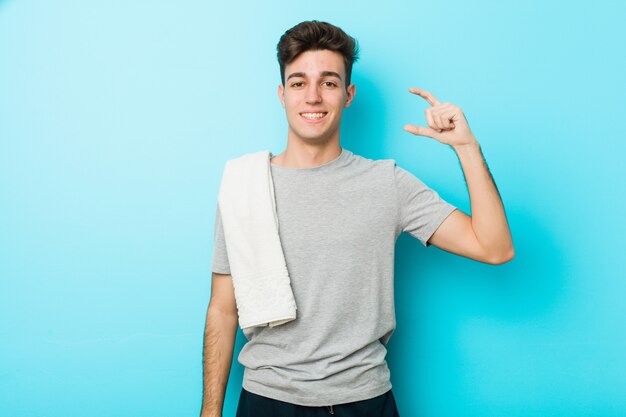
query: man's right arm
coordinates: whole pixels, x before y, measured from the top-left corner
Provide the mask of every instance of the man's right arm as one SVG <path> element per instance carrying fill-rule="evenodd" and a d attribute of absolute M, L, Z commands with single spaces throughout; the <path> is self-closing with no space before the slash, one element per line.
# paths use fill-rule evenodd
<path fill-rule="evenodd" d="M 212 273 L 212 288 L 211 297 L 207 312 L 204 339 L 203 362 L 203 396 L 201 417 L 221 417 L 225 393 L 231 367 L 236 333 L 238 325 L 238 317 L 231 275 Z"/>

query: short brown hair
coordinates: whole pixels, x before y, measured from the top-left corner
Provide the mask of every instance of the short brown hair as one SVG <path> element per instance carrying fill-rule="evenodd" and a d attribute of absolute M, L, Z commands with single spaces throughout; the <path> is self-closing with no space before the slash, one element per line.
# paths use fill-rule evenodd
<path fill-rule="evenodd" d="M 304 52 L 314 50 L 328 50 L 337 52 L 343 56 L 345 66 L 346 78 L 346 88 L 350 83 L 352 68 L 353 63 L 358 60 L 358 44 L 355 38 L 348 35 L 340 28 L 329 23 L 313 20 L 302 22 L 288 30 L 282 35 L 277 46 L 277 56 L 280 68 L 282 85 L 284 85 L 285 79 L 285 66 L 294 61 L 298 56 Z"/>

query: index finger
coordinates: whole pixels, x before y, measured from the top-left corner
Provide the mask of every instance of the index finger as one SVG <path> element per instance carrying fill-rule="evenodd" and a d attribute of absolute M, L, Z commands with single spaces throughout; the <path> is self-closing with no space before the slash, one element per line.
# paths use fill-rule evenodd
<path fill-rule="evenodd" d="M 423 98 L 432 106 L 438 105 L 441 104 L 437 98 L 431 93 L 425 90 L 417 88 L 409 88 L 409 91 L 414 94 L 418 95 Z"/>

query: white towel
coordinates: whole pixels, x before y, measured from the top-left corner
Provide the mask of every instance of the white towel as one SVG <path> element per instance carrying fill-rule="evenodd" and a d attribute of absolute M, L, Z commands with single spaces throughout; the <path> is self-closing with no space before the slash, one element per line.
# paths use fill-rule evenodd
<path fill-rule="evenodd" d="M 278 232 L 278 223 L 270 165 L 270 151 L 266 150 L 249 154 L 227 161 L 224 170 L 218 198 L 228 256 L 234 288 L 240 327 L 268 326 L 273 327 L 296 319 L 296 306 Z"/>

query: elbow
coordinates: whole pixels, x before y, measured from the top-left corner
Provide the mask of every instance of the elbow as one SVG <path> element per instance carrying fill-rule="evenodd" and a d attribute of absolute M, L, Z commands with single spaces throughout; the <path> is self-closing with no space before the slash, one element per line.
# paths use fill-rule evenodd
<path fill-rule="evenodd" d="M 492 265 L 500 265 L 508 262 L 512 260 L 515 255 L 515 251 L 512 245 L 504 250 L 502 250 L 493 253 L 485 259 L 485 262 Z"/>

